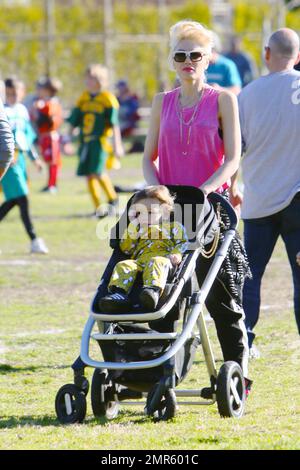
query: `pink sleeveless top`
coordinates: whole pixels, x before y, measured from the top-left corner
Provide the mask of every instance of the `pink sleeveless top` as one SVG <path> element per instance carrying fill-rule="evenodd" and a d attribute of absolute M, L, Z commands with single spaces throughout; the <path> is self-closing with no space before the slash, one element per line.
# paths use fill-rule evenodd
<path fill-rule="evenodd" d="M 158 179 L 160 184 L 201 186 L 224 162 L 224 149 L 223 142 L 218 133 L 219 124 L 218 119 L 218 100 L 219 92 L 206 85 L 200 102 L 193 107 L 183 108 L 182 113 L 184 122 L 188 123 L 195 111 L 193 122 L 189 125 L 180 124 L 178 113 L 178 102 L 180 87 L 165 93 L 162 105 L 158 149 Z M 228 187 L 226 183 L 217 191 L 221 192 Z"/>

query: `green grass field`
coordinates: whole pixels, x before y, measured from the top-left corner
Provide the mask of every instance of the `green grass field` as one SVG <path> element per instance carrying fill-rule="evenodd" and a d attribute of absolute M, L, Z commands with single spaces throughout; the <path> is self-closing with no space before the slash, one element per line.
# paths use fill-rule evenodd
<path fill-rule="evenodd" d="M 292 289 L 288 262 L 281 242 L 277 247 L 264 279 L 261 319 L 257 327 L 257 344 L 263 356 L 249 365 L 254 384 L 244 415 L 240 420 L 220 418 L 216 406 L 181 406 L 175 419 L 170 422 L 155 423 L 143 415 L 143 407 L 122 407 L 119 416 L 111 422 L 97 421 L 92 414 L 89 395 L 86 421 L 82 425 L 62 426 L 56 419 L 54 404 L 56 392 L 64 384 L 72 381 L 71 365 L 79 353 L 81 333 L 88 315 L 89 306 L 110 253 L 107 238 L 98 239 L 96 233 L 107 234 L 112 218 L 100 222 L 88 216 L 93 210 L 86 190 L 85 181 L 74 176 L 76 164 L 75 158 L 65 157 L 59 191 L 56 196 L 38 193 L 47 175 L 37 175 L 34 168 L 30 168 L 31 182 L 31 207 L 38 235 L 45 239 L 50 251 L 48 256 L 28 255 L 29 245 L 16 208 L 1 224 L 0 231 L 0 333 L 0 449 L 198 449 L 300 449 L 300 386 L 299 379 L 300 343 L 295 324 L 292 305 Z M 124 157 L 122 169 L 112 174 L 115 183 L 123 184 L 142 180 L 140 154 Z M 194 366 L 183 384 L 184 388 L 195 388 L 209 385 L 205 364 L 199 350 Z M 212 322 L 208 326 L 218 367 L 223 363 Z M 87 375 L 90 379 L 93 371 L 87 368 Z"/>

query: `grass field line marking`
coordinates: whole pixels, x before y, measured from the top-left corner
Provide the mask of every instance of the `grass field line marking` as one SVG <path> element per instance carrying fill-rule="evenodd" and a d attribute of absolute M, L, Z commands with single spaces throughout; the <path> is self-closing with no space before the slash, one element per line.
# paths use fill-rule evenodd
<path fill-rule="evenodd" d="M 72 328 L 68 329 L 52 329 L 44 330 L 32 331 L 28 331 L 17 333 L 10 334 L 6 335 L 6 337 L 10 337 L 21 338 L 30 336 L 41 335 L 55 335 L 62 334 L 69 330 L 70 331 L 71 329 Z"/>
<path fill-rule="evenodd" d="M 76 259 L 62 260 L 53 259 L 49 258 L 43 258 L 42 260 L 32 259 L 22 259 L 4 260 L 0 260 L 0 265 L 7 266 L 21 266 L 36 265 L 40 265 L 45 264 L 45 260 L 47 263 L 47 265 L 52 264 L 54 264 L 58 266 L 67 266 L 72 265 L 78 263 L 78 260 L 82 264 L 89 264 L 91 263 L 91 259 L 85 259 L 83 258 L 79 260 Z M 99 258 L 101 263 L 102 262 L 106 261 L 107 257 L 104 257 L 104 256 Z"/>
<path fill-rule="evenodd" d="M 4 265 L 4 266 L 8 265 L 17 266 L 26 266 L 33 263 L 37 264 L 36 261 L 31 260 L 27 260 L 17 259 L 15 260 L 0 260 L 0 265 Z"/>

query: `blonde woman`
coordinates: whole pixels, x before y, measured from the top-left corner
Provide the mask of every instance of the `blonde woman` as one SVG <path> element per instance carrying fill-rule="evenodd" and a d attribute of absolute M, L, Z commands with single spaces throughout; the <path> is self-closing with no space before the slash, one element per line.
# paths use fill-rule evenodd
<path fill-rule="evenodd" d="M 230 188 L 230 178 L 238 169 L 241 151 L 240 128 L 236 96 L 225 90 L 216 90 L 205 83 L 205 72 L 208 67 L 213 45 L 213 34 L 199 23 L 188 20 L 177 22 L 170 30 L 170 45 L 169 64 L 176 73 L 181 85 L 172 91 L 157 94 L 153 101 L 149 132 L 146 140 L 143 165 L 145 178 L 148 184 L 190 185 L 200 188 L 205 195 L 217 191 L 224 194 L 230 190 L 237 203 L 240 202 L 235 188 Z M 225 362 L 232 359 L 241 365 L 245 378 L 248 374 L 248 349 L 241 295 L 242 285 L 236 286 L 238 295 L 232 296 L 230 287 L 219 274 L 206 301 L 207 308 L 214 319 Z M 197 269 L 198 279 L 200 286 L 210 266 L 210 261 L 201 257 Z M 246 379 L 246 388 L 250 389 L 251 380 Z"/>
<path fill-rule="evenodd" d="M 109 138 L 112 137 L 114 150 L 114 154 L 118 157 L 123 156 L 123 150 L 118 120 L 118 113 L 119 105 L 115 96 L 108 91 L 108 70 L 100 64 L 91 64 L 87 69 L 85 75 L 85 81 L 86 89 L 79 99 L 68 120 L 71 126 L 80 128 L 80 140 L 79 155 L 80 159 L 77 171 L 78 176 L 87 176 L 88 188 L 90 193 L 95 207 L 96 214 L 100 217 L 108 214 L 99 207 L 101 202 L 100 197 L 100 186 L 103 189 L 107 197 L 109 205 L 114 205 L 117 200 L 117 195 L 111 182 L 109 177 L 105 172 L 106 161 L 110 150 Z"/>

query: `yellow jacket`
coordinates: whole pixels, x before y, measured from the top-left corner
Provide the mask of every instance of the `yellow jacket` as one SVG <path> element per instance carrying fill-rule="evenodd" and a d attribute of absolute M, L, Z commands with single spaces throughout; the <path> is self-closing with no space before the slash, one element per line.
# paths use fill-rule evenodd
<path fill-rule="evenodd" d="M 142 262 L 146 262 L 155 256 L 163 256 L 167 257 L 171 254 L 182 254 L 187 250 L 189 243 L 185 229 L 183 225 L 177 222 L 163 222 L 159 225 L 153 225 L 146 227 L 141 227 L 131 223 L 125 231 L 120 242 L 120 248 L 125 254 L 130 255 L 131 259 L 137 259 Z"/>

